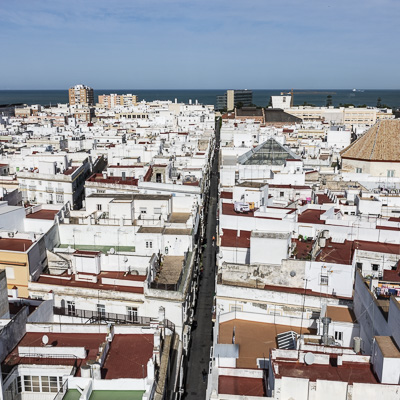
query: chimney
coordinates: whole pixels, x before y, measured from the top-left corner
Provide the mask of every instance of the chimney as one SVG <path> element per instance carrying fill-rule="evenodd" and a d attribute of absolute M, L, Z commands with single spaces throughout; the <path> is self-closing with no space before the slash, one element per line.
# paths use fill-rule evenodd
<path fill-rule="evenodd" d="M 11 291 L 12 293 L 12 298 L 15 299 L 19 298 L 18 297 L 18 288 L 15 286 L 14 285 Z"/>
<path fill-rule="evenodd" d="M 331 318 L 327 317 L 323 317 L 321 320 L 323 324 L 323 329 L 322 342 L 324 345 L 328 345 L 329 327 L 330 322 L 331 324 Z"/>

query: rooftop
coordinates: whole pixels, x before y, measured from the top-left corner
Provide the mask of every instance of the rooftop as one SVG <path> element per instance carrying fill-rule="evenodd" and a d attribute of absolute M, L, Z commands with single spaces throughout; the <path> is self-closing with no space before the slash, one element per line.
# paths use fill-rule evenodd
<path fill-rule="evenodd" d="M 9 238 L 0 238 L 0 250 L 12 251 L 19 252 L 25 252 L 31 247 L 34 242 L 30 240 L 23 239 Z"/>
<path fill-rule="evenodd" d="M 299 157 L 289 149 L 283 146 L 273 138 L 271 138 L 252 149 L 238 157 L 238 163 L 244 165 L 284 165 L 287 158 L 295 159 L 299 159 Z"/>
<path fill-rule="evenodd" d="M 297 362 L 274 361 L 273 364 L 278 366 L 279 372 L 274 375 L 278 378 L 285 377 L 308 379 L 313 382 L 319 380 L 323 380 L 345 382 L 349 384 L 358 383 L 368 383 L 373 384 L 379 383 L 373 372 L 371 363 L 353 363 L 343 362 L 343 364 L 339 366 L 334 363 L 327 365 L 316 364 L 308 365 Z"/>
<path fill-rule="evenodd" d="M 102 379 L 133 378 L 139 379 L 147 377 L 147 363 L 153 354 L 154 338 L 153 334 L 116 334 L 113 338 L 111 345 L 102 368 Z M 34 347 L 42 347 L 42 341 L 43 333 L 39 332 L 27 332 L 18 344 L 7 357 L 3 363 L 10 367 L 20 364 L 37 364 L 48 365 L 46 364 L 57 365 L 55 362 L 58 346 L 62 354 L 62 347 L 84 347 L 87 353 L 85 359 L 77 359 L 78 366 L 85 365 L 88 360 L 95 361 L 101 344 L 106 340 L 106 334 L 82 333 L 46 333 L 49 338 L 49 343 L 54 350 L 54 355 L 47 357 L 19 357 L 18 352 L 19 346 Z M 73 365 L 75 359 L 62 358 L 58 362 L 62 365 Z M 80 376 L 80 368 L 76 374 Z"/>
<path fill-rule="evenodd" d="M 400 353 L 399 349 L 396 344 L 396 343 L 391 336 L 375 336 L 375 340 L 379 347 L 381 351 L 383 356 L 386 358 L 400 358 Z"/>
<path fill-rule="evenodd" d="M 327 306 L 327 314 L 326 316 L 330 318 L 334 321 L 342 322 L 355 323 L 357 322 L 356 318 L 354 314 L 353 310 L 347 307 Z"/>
<path fill-rule="evenodd" d="M 265 392 L 263 380 L 262 378 L 249 378 L 233 376 L 218 376 L 218 390 L 219 394 L 235 395 L 240 396 L 250 396 L 265 397 L 266 393 Z"/>
<path fill-rule="evenodd" d="M 236 364 L 236 368 L 257 368 L 257 358 L 269 358 L 270 350 L 278 347 L 276 339 L 277 334 L 289 331 L 294 331 L 300 334 L 300 328 L 291 326 L 272 324 L 235 319 L 226 322 L 220 323 L 219 330 L 219 343 L 224 344 L 232 344 L 233 330 L 235 327 L 235 344 L 239 344 L 239 357 Z M 315 330 L 303 328 L 302 333 L 316 334 Z"/>
<path fill-rule="evenodd" d="M 320 220 L 320 216 L 327 211 L 325 210 L 307 209 L 302 213 L 298 215 L 298 222 L 302 223 L 321 224 L 325 224 L 325 220 Z"/>
<path fill-rule="evenodd" d="M 61 275 L 51 275 L 41 274 L 37 282 L 41 284 L 85 288 L 99 290 L 108 290 L 135 293 L 143 294 L 143 287 L 131 286 L 129 282 L 134 281 L 143 282 L 147 279 L 145 275 L 135 275 L 129 274 L 125 276 L 125 272 L 101 272 L 97 277 L 97 282 L 79 280 L 79 278 L 88 274 L 78 274 L 78 280 L 76 274 L 68 275 L 65 273 Z M 103 284 L 103 278 L 114 280 L 118 280 L 118 284 L 107 283 Z M 126 281 L 125 285 L 120 283 L 120 281 Z"/>
<path fill-rule="evenodd" d="M 356 159 L 370 161 L 382 161 L 399 162 L 400 158 L 400 120 L 396 119 L 397 120 L 383 120 L 379 121 L 373 126 L 362 136 L 341 152 L 342 158 Z"/>
<path fill-rule="evenodd" d="M 50 210 L 42 209 L 40 210 L 26 215 L 26 218 L 33 219 L 51 220 L 55 220 L 54 219 L 59 210 Z"/>
<path fill-rule="evenodd" d="M 184 256 L 164 256 L 163 262 L 158 275 L 157 282 L 159 284 L 176 284 L 180 277 L 183 266 Z"/>
<path fill-rule="evenodd" d="M 96 173 L 92 175 L 85 181 L 87 182 L 91 182 L 107 184 L 113 184 L 128 185 L 137 186 L 138 184 L 138 179 L 137 179 L 130 177 L 125 177 L 125 178 L 112 176 L 103 177 L 103 174 L 99 173 Z"/>
<path fill-rule="evenodd" d="M 244 230 L 239 231 L 227 229 L 223 228 L 223 235 L 219 238 L 221 238 L 221 247 L 229 247 L 246 248 L 250 248 L 250 241 L 251 231 L 242 231 Z"/>

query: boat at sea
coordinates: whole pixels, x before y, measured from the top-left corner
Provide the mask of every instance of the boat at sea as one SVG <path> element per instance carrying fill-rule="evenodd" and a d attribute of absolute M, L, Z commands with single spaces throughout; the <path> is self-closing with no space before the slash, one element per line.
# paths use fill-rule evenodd
<path fill-rule="evenodd" d="M 360 90 L 360 89 L 353 88 L 352 91 L 355 92 L 364 92 L 364 90 Z"/>

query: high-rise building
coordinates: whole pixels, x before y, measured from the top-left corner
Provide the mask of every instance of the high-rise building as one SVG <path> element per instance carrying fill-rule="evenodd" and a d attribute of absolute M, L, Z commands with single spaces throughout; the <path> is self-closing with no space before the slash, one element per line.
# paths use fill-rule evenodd
<path fill-rule="evenodd" d="M 136 105 L 137 103 L 137 96 L 132 94 L 124 94 L 120 95 L 116 94 L 110 94 L 108 95 L 104 94 L 98 96 L 98 103 L 103 105 L 107 109 L 111 109 L 117 106 L 127 106 Z"/>
<path fill-rule="evenodd" d="M 246 89 L 244 90 L 229 90 L 223 95 L 217 96 L 217 109 L 222 110 L 226 109 L 229 111 L 233 110 L 237 105 L 248 106 L 252 105 L 252 91 Z"/>
<path fill-rule="evenodd" d="M 80 84 L 69 89 L 69 104 L 72 105 L 82 104 L 83 105 L 93 105 L 94 103 L 94 93 L 93 89 L 87 86 Z"/>

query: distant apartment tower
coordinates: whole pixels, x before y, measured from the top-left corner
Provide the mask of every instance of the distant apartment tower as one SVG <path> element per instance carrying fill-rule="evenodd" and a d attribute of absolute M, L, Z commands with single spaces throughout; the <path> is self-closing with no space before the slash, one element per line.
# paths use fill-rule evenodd
<path fill-rule="evenodd" d="M 70 106 L 79 104 L 86 105 L 93 105 L 94 103 L 94 93 L 93 89 L 87 86 L 81 84 L 73 86 L 69 90 L 69 102 Z"/>
<path fill-rule="evenodd" d="M 217 109 L 220 110 L 227 109 L 228 111 L 232 110 L 239 104 L 244 106 L 248 106 L 252 105 L 252 98 L 253 94 L 251 90 L 244 89 L 246 90 L 229 90 L 223 95 L 217 96 Z"/>
<path fill-rule="evenodd" d="M 104 105 L 104 108 L 109 109 L 115 108 L 117 106 L 129 106 L 136 105 L 137 103 L 137 96 L 132 94 L 124 94 L 120 95 L 116 94 L 110 94 L 108 95 L 104 94 L 98 96 L 98 103 Z"/>

